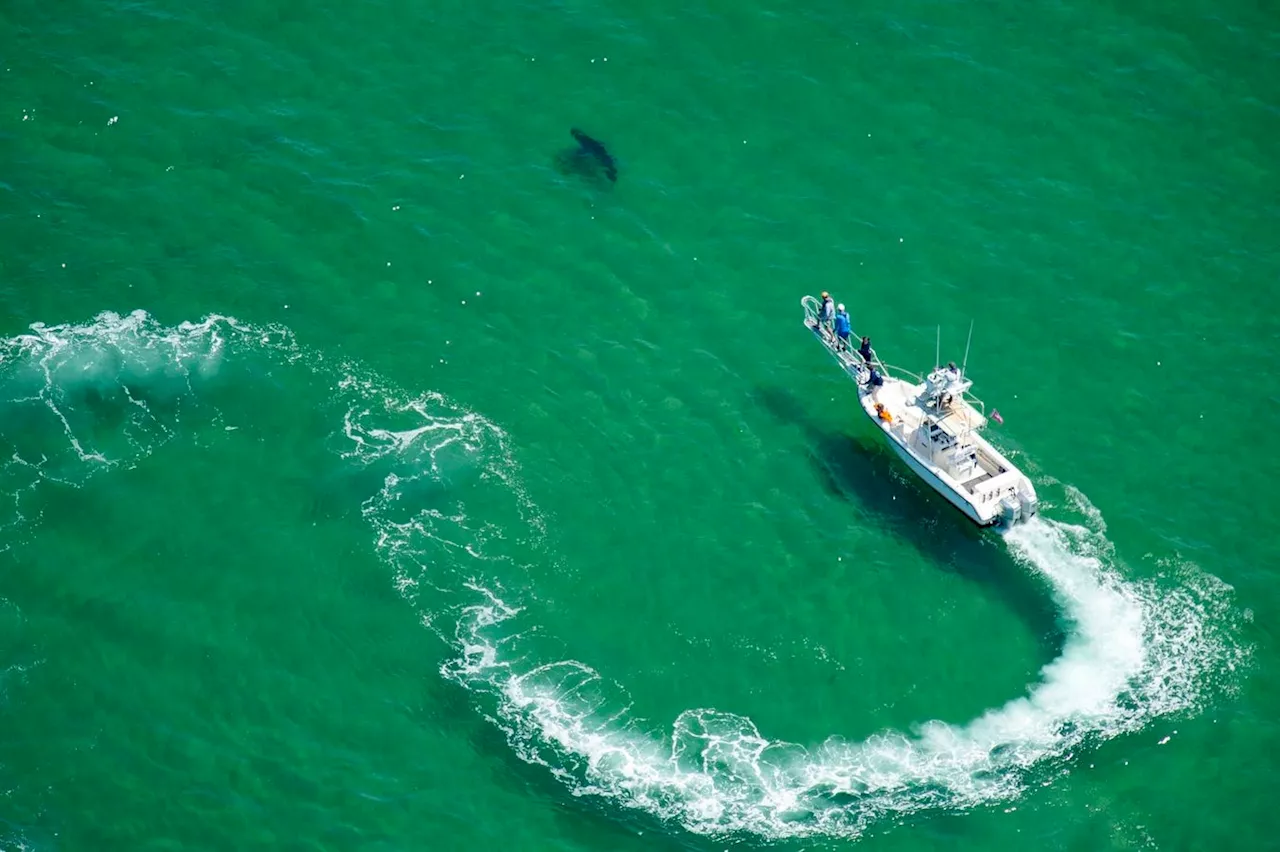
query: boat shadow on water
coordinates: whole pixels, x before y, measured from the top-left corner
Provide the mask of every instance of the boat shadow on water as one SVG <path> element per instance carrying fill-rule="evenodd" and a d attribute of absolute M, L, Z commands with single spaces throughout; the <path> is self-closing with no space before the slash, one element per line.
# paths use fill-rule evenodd
<path fill-rule="evenodd" d="M 809 449 L 809 460 L 830 493 L 858 506 L 881 528 L 911 543 L 921 554 L 942 569 L 992 590 L 1034 630 L 1044 663 L 1061 653 L 1065 636 L 1047 585 L 1018 565 L 1006 551 L 995 532 L 978 528 L 940 495 L 915 480 L 892 450 L 875 437 L 860 411 L 851 406 L 849 417 L 854 421 L 847 431 L 829 430 L 819 425 L 808 413 L 809 406 L 793 392 L 780 387 L 760 387 L 754 397 L 772 416 L 803 429 Z"/>

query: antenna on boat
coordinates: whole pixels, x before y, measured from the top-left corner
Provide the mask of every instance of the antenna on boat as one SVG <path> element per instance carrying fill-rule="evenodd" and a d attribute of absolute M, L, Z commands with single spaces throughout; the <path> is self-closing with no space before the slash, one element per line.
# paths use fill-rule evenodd
<path fill-rule="evenodd" d="M 940 365 L 940 323 L 937 327 L 935 355 L 935 369 Z"/>
<path fill-rule="evenodd" d="M 963 376 L 967 367 L 967 362 L 972 336 L 974 322 L 971 318 L 971 325 L 966 346 L 964 358 L 961 369 L 961 375 Z"/>

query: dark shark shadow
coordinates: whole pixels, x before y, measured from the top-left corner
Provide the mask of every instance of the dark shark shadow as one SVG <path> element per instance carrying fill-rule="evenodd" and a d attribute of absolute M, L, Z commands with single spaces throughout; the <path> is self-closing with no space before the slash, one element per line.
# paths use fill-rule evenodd
<path fill-rule="evenodd" d="M 598 186 L 604 187 L 611 186 L 617 181 L 617 163 L 602 142 L 573 127 L 570 132 L 578 144 L 562 150 L 556 154 L 553 161 L 557 171 L 567 177 L 578 177 Z"/>

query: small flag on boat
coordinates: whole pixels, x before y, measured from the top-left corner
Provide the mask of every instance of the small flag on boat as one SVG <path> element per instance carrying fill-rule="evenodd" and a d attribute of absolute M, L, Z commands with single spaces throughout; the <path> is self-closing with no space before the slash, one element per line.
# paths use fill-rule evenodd
<path fill-rule="evenodd" d="M 1003 425 L 1004 421 L 998 410 L 993 410 L 991 414 L 991 419 Z"/>

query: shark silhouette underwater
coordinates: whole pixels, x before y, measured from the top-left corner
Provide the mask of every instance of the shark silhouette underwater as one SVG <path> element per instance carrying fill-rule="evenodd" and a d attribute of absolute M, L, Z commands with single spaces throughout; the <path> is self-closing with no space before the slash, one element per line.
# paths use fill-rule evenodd
<path fill-rule="evenodd" d="M 603 143 L 576 128 L 571 128 L 570 133 L 578 144 L 573 147 L 563 150 L 556 155 L 555 164 L 558 171 L 565 176 L 575 175 L 598 183 L 605 179 L 611 184 L 617 182 L 617 163 Z"/>

